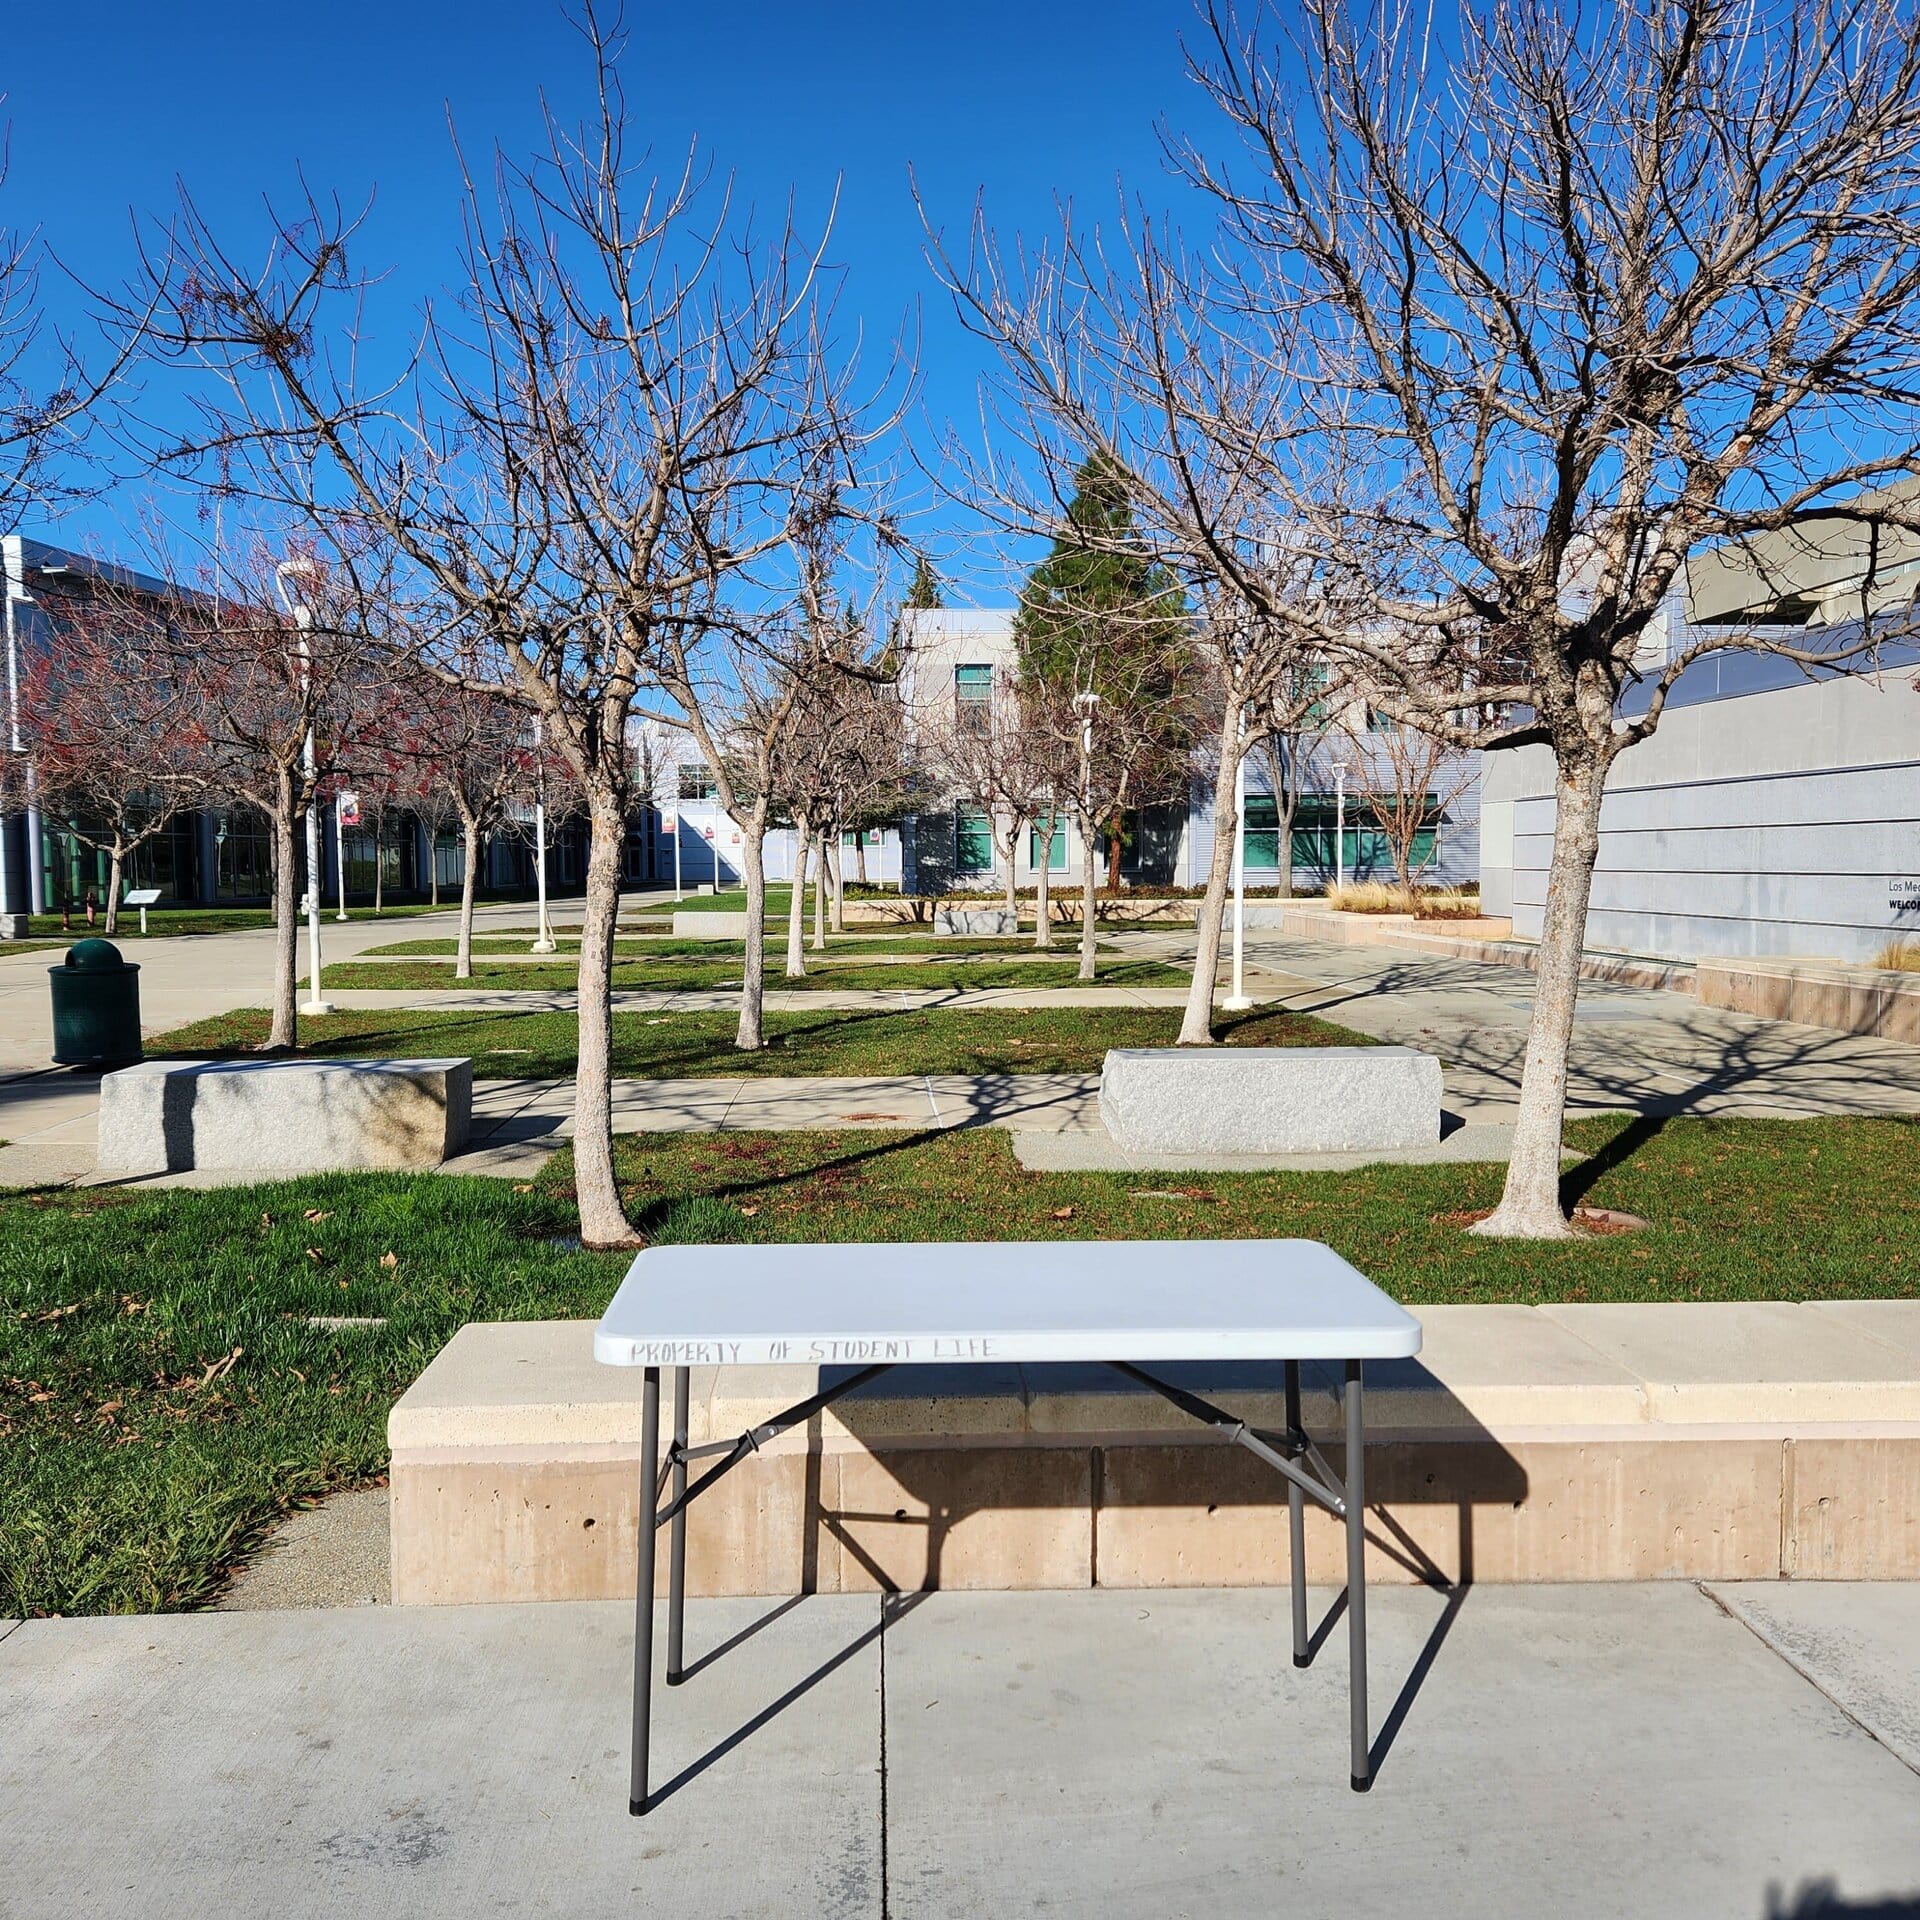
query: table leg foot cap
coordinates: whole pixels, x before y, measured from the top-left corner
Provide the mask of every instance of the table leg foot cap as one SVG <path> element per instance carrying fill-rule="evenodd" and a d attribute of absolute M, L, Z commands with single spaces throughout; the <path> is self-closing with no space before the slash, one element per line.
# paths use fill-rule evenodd
<path fill-rule="evenodd" d="M 1312 1656 L 1295 1652 L 1292 1657 L 1293 1664 L 1296 1669 L 1304 1669 L 1310 1667 Z"/>
<path fill-rule="evenodd" d="M 644 1815 L 647 1806 L 643 1800 L 629 1799 L 629 1812 L 631 1816 L 638 1817 Z"/>
<path fill-rule="evenodd" d="M 1369 1791 L 1373 1783 L 1372 1776 L 1352 1775 L 1350 1784 L 1355 1792 L 1364 1793 Z"/>

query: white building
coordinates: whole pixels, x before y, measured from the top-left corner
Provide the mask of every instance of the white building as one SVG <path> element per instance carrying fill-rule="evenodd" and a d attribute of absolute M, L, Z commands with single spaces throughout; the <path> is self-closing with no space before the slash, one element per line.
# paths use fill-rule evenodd
<path fill-rule="evenodd" d="M 1383 735 L 1361 706 L 1332 719 L 1306 766 L 1292 831 L 1293 884 L 1302 890 L 1330 883 L 1341 867 L 1350 879 L 1392 878 L 1392 857 L 1363 797 L 1371 784 L 1385 782 Z M 922 742 L 934 741 L 1010 688 L 1015 675 L 1014 608 L 906 612 L 901 621 L 903 699 Z M 903 824 L 906 890 L 929 894 L 1004 886 L 1004 865 L 982 808 L 949 794 L 937 796 Z M 1192 888 L 1205 885 L 1213 844 L 1213 783 L 1201 742 L 1184 801 L 1140 808 L 1121 853 L 1122 883 Z M 1468 881 L 1479 871 L 1476 782 L 1471 780 L 1456 796 L 1432 804 L 1433 823 L 1416 844 L 1415 856 L 1428 883 Z M 1278 805 L 1268 757 L 1258 750 L 1249 757 L 1246 849 L 1247 884 L 1256 890 L 1276 887 L 1282 878 Z M 1081 841 L 1069 822 L 1062 820 L 1047 851 L 1050 884 L 1071 883 L 1080 870 Z M 1038 828 L 1029 826 L 1016 848 L 1014 881 L 1023 890 L 1036 886 L 1042 853 Z M 1336 858 L 1336 840 L 1344 836 L 1345 862 Z"/>

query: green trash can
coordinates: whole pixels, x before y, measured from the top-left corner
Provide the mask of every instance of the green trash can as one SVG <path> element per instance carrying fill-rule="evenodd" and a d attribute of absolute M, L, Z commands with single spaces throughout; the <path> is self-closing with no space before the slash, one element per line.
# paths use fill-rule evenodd
<path fill-rule="evenodd" d="M 69 948 L 64 963 L 50 968 L 55 1064 L 104 1070 L 133 1065 L 143 1059 L 138 994 L 139 965 L 125 962 L 117 948 L 105 939 L 87 938 Z"/>

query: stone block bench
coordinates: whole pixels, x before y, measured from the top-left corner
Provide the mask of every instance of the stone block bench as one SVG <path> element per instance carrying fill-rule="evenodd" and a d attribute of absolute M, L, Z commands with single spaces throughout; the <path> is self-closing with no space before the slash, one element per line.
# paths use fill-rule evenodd
<path fill-rule="evenodd" d="M 743 939 L 747 931 L 747 916 L 744 911 L 734 912 L 707 910 L 676 910 L 672 917 L 672 934 L 677 937 L 728 939 Z"/>
<path fill-rule="evenodd" d="M 103 1077 L 100 1088 L 98 1163 L 103 1171 L 155 1173 L 217 1168 L 279 1172 L 434 1168 L 463 1148 L 469 1135 L 473 1072 L 468 1058 L 374 1060 L 253 1059 L 215 1062 L 151 1061 Z"/>
<path fill-rule="evenodd" d="M 975 936 L 1000 936 L 1017 934 L 1019 930 L 1018 915 L 1003 908 L 939 908 L 934 915 L 934 929 L 937 934 Z"/>
<path fill-rule="evenodd" d="M 1368 1365 L 1370 1578 L 1497 1582 L 1920 1577 L 1920 1301 L 1418 1307 L 1425 1340 L 1419 1360 Z M 689 1592 L 714 1594 L 1285 1584 L 1289 1534 L 1284 1488 L 1243 1449 L 1217 1444 L 1157 1397 L 1097 1369 L 974 1366 L 894 1372 L 763 1447 L 689 1511 Z M 607 1598 L 632 1593 L 641 1409 L 639 1371 L 595 1364 L 592 1321 L 472 1324 L 459 1332 L 391 1411 L 392 1592 L 401 1605 Z M 818 1368 L 693 1368 L 690 1439 L 729 1438 L 816 1390 Z M 1280 1370 L 1194 1366 L 1159 1370 L 1262 1427 L 1285 1423 Z M 1308 1369 L 1303 1420 L 1338 1466 L 1341 1381 Z M 1315 1509 L 1306 1516 L 1309 1577 L 1338 1585 L 1344 1548 L 1339 1523 Z"/>
<path fill-rule="evenodd" d="M 1100 1088 L 1100 1117 L 1117 1146 L 1145 1151 L 1268 1154 L 1395 1150 L 1432 1146 L 1441 1137 L 1441 1066 L 1436 1058 L 1405 1047 L 1231 1048 L 1112 1049 L 1105 1055 Z"/>

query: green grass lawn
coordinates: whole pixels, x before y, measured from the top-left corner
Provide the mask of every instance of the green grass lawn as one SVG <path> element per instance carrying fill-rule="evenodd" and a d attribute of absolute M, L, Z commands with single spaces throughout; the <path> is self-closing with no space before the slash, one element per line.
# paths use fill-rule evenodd
<path fill-rule="evenodd" d="M 1007 957 L 1038 953 L 1029 937 L 939 936 L 927 932 L 894 934 L 883 930 L 832 935 L 825 953 L 807 952 L 807 966 L 854 963 L 873 955 L 899 955 L 934 959 L 971 955 Z M 741 942 L 665 934 L 615 938 L 616 955 L 630 957 L 713 957 L 738 951 Z M 458 943 L 451 937 L 431 937 L 397 942 L 365 950 L 360 959 L 453 957 Z M 475 934 L 472 947 L 476 956 L 529 953 L 534 929 L 517 932 Z M 578 933 L 561 932 L 556 935 L 561 955 L 578 955 Z M 785 933 L 769 933 L 764 944 L 776 961 L 785 952 Z M 1078 941 L 1061 940 L 1051 950 L 1054 958 L 1074 956 Z M 1102 956 L 1115 950 L 1111 940 L 1098 942 Z"/>
<path fill-rule="evenodd" d="M 614 1072 L 625 1077 L 856 1076 L 934 1073 L 1097 1072 L 1109 1047 L 1165 1046 L 1176 1038 L 1180 1015 L 1174 1009 L 1062 1008 L 1025 1009 L 832 1010 L 770 1013 L 766 1018 L 767 1048 L 752 1054 L 734 1049 L 735 1017 L 731 1012 L 614 1015 Z M 573 1011 L 387 1008 L 336 1013 L 299 1021 L 300 1052 L 321 1057 L 374 1057 L 431 1054 L 470 1056 L 479 1077 L 569 1077 L 576 1066 L 577 1026 Z M 1256 1011 L 1216 1015 L 1216 1031 L 1232 1044 L 1324 1046 L 1374 1044 L 1367 1037 L 1310 1015 Z M 250 1008 L 194 1023 L 148 1041 L 148 1057 L 240 1055 L 259 1045 L 269 1028 L 266 1012 Z"/>
<path fill-rule="evenodd" d="M 810 990 L 948 991 L 1005 988 L 1041 990 L 1079 985 L 1074 960 L 1030 961 L 963 957 L 919 963 L 863 966 L 843 959 L 823 965 L 797 980 L 787 980 L 776 962 L 766 967 L 767 989 Z M 469 982 L 457 983 L 445 963 L 423 959 L 410 961 L 355 961 L 325 968 L 324 987 L 337 990 L 445 992 L 458 985 L 487 990 L 574 991 L 579 981 L 575 963 L 476 964 Z M 708 960 L 615 961 L 611 981 L 617 990 L 671 992 L 740 988 L 742 961 L 737 958 Z M 1099 968 L 1094 984 L 1117 987 L 1185 987 L 1191 972 L 1151 960 L 1107 959 Z"/>
<path fill-rule="evenodd" d="M 176 1608 L 201 1603 L 266 1525 L 291 1505 L 382 1473 L 389 1406 L 460 1325 L 474 1319 L 596 1316 L 627 1260 L 572 1251 L 569 1170 L 563 1157 L 532 1183 L 395 1175 L 338 1175 L 214 1192 L 67 1192 L 0 1195 L 0 1615 Z M 622 1139 L 618 1161 L 633 1213 L 657 1238 L 728 1241 L 1281 1236 L 1323 1239 L 1416 1309 L 1423 1302 L 1859 1297 L 1920 1294 L 1920 1184 L 1886 1178 L 1920 1153 L 1920 1125 L 1895 1119 L 1598 1121 L 1575 1122 L 1568 1137 L 1590 1157 L 1568 1173 L 1569 1194 L 1646 1216 L 1647 1231 L 1560 1247 L 1479 1241 L 1462 1233 L 1463 1216 L 1493 1204 L 1501 1174 L 1494 1166 L 1383 1167 L 1350 1174 L 1037 1174 L 1020 1168 L 1004 1134 L 653 1135 Z M 370 1316 L 383 1325 L 329 1331 L 313 1319 Z"/>
<path fill-rule="evenodd" d="M 148 916 L 149 937 L 209 934 L 266 929 L 274 924 L 271 909 L 259 908 L 149 908 Z M 56 936 L 66 943 L 91 933 L 104 938 L 105 910 L 101 910 L 92 929 L 87 928 L 83 911 L 74 913 L 72 931 L 62 935 L 59 913 L 33 915 L 29 924 L 33 937 Z M 425 903 L 385 905 L 376 914 L 370 906 L 349 906 L 349 922 L 398 920 L 448 910 L 446 903 L 437 908 Z M 115 941 L 141 939 L 139 909 L 122 906 Z M 323 926 L 335 925 L 337 909 L 329 902 L 323 909 Z"/>

